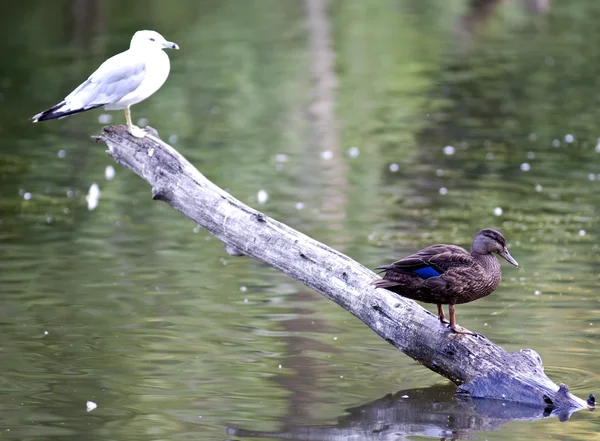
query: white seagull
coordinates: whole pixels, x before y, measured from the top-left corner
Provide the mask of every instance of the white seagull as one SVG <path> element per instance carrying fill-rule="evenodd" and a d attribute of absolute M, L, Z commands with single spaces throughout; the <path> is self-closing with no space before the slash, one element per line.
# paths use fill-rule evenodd
<path fill-rule="evenodd" d="M 164 37 L 155 31 L 147 30 L 142 30 L 135 33 L 131 41 L 129 49 L 108 59 L 83 83 L 56 105 L 32 117 L 33 122 L 66 117 L 73 114 L 102 106 L 107 110 L 119 110 L 124 109 L 128 130 L 134 137 L 142 138 L 146 135 L 144 130 L 132 124 L 131 120 L 130 107 L 146 99 L 158 90 L 164 83 L 169 75 L 170 67 L 169 57 L 162 49 L 179 49 L 178 45 L 172 42 L 166 41 Z"/>

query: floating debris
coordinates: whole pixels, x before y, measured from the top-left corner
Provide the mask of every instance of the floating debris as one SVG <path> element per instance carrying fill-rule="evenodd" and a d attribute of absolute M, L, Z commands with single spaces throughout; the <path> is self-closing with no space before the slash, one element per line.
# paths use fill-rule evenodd
<path fill-rule="evenodd" d="M 97 408 L 98 406 L 95 402 L 91 401 L 87 401 L 86 404 L 87 413 L 88 412 L 90 412 Z"/>

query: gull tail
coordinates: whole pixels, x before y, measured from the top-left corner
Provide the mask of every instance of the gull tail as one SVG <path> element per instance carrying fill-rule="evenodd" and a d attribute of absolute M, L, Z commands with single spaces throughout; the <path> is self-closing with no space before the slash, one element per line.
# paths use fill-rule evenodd
<path fill-rule="evenodd" d="M 74 108 L 69 105 L 66 101 L 62 101 L 54 106 L 37 114 L 30 119 L 35 123 L 46 120 L 64 118 L 70 115 L 82 112 L 102 106 L 102 104 L 92 105 L 81 108 Z"/>

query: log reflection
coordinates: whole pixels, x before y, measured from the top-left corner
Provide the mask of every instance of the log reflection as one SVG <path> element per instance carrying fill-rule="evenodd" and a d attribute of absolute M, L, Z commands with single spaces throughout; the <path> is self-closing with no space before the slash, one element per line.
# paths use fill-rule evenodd
<path fill-rule="evenodd" d="M 226 433 L 231 436 L 254 438 L 277 438 L 289 440 L 317 441 L 358 440 L 402 440 L 417 436 L 456 440 L 477 438 L 477 432 L 486 432 L 495 431 L 507 423 L 517 421 L 532 421 L 553 416 L 557 416 L 562 420 L 568 419 L 569 415 L 556 415 L 548 408 L 530 406 L 495 400 L 472 399 L 462 399 L 455 396 L 456 388 L 452 384 L 428 388 L 407 390 L 387 395 L 375 401 L 356 407 L 348 409 L 346 415 L 339 417 L 336 424 L 326 425 L 289 426 L 279 431 L 270 432 L 249 430 L 238 428 L 229 428 Z"/>

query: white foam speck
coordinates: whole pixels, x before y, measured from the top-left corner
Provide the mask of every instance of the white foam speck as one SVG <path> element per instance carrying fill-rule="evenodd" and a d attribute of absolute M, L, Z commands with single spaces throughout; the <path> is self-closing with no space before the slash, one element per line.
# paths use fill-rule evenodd
<path fill-rule="evenodd" d="M 321 158 L 325 160 L 329 160 L 333 158 L 333 152 L 328 150 L 326 151 L 321 152 Z"/>
<path fill-rule="evenodd" d="M 140 118 L 138 121 L 137 125 L 140 127 L 144 127 L 148 125 L 149 122 L 147 118 Z"/>
<path fill-rule="evenodd" d="M 447 193 L 447 189 L 445 187 L 441 187 L 439 190 L 439 193 L 442 195 L 446 195 Z"/>
<path fill-rule="evenodd" d="M 503 213 L 503 209 L 501 207 L 497 207 L 493 210 L 493 214 L 496 216 L 501 216 Z"/>
<path fill-rule="evenodd" d="M 534 295 L 538 296 L 542 293 L 538 290 L 535 290 L 534 293 Z"/>
<path fill-rule="evenodd" d="M 520 169 L 523 171 L 529 171 L 530 169 L 530 164 L 526 163 L 522 163 L 520 166 Z"/>
<path fill-rule="evenodd" d="M 392 172 L 397 172 L 399 169 L 399 165 L 396 163 L 392 163 L 391 165 L 390 163 L 389 170 Z"/>
<path fill-rule="evenodd" d="M 95 402 L 91 401 L 87 401 L 86 404 L 86 408 L 87 412 L 90 412 L 97 408 L 98 406 Z"/>
<path fill-rule="evenodd" d="M 258 191 L 257 195 L 257 199 L 258 203 L 262 205 L 266 203 L 268 201 L 269 197 L 268 193 L 263 189 L 262 189 Z"/>
<path fill-rule="evenodd" d="M 241 292 L 245 292 L 247 291 L 247 287 L 245 286 L 241 286 L 240 289 Z"/>
<path fill-rule="evenodd" d="M 93 210 L 98 206 L 99 199 L 101 195 L 101 193 L 99 187 L 96 183 L 93 183 L 90 187 L 86 196 L 87 206 L 88 204 L 88 210 L 92 211 Z"/>
<path fill-rule="evenodd" d="M 574 136 L 571 134 L 567 134 L 564 139 L 566 143 L 570 143 L 574 142 Z"/>
<path fill-rule="evenodd" d="M 298 202 L 295 204 L 295 208 L 298 210 L 302 210 L 304 207 L 304 203 L 300 202 Z"/>
<path fill-rule="evenodd" d="M 105 114 L 100 114 L 98 118 L 98 122 L 101 124 L 110 124 L 112 120 L 112 115 L 107 113 L 103 113 Z"/>
<path fill-rule="evenodd" d="M 542 185 L 538 184 L 536 184 L 535 188 L 536 192 L 541 192 L 543 189 Z"/>
<path fill-rule="evenodd" d="M 174 134 L 173 134 L 169 136 L 168 140 L 170 144 L 177 144 L 178 140 L 178 136 Z"/>
<path fill-rule="evenodd" d="M 279 163 L 284 163 L 288 161 L 288 156 L 285 154 L 276 154 L 275 157 L 275 161 Z"/>
<path fill-rule="evenodd" d="M 63 149 L 62 149 L 58 151 L 57 156 L 62 159 L 66 157 L 66 151 Z"/>
<path fill-rule="evenodd" d="M 586 234 L 585 230 L 579 230 L 578 233 L 579 236 L 585 236 Z"/>
<path fill-rule="evenodd" d="M 561 144 L 559 139 L 554 139 L 552 143 L 552 146 L 555 147 L 560 147 Z"/>
<path fill-rule="evenodd" d="M 110 165 L 108 165 L 105 169 L 105 178 L 108 180 L 112 180 L 115 176 L 116 173 L 114 167 Z"/>
<path fill-rule="evenodd" d="M 26 200 L 30 200 L 32 198 L 32 194 L 28 192 L 26 192 L 23 194 L 23 198 Z"/>
<path fill-rule="evenodd" d="M 449 145 L 443 148 L 443 153 L 447 155 L 452 155 L 455 153 L 455 149 L 453 146 Z"/>
<path fill-rule="evenodd" d="M 349 148 L 347 152 L 349 157 L 353 159 L 355 159 L 360 155 L 360 151 L 358 147 L 354 146 L 353 146 Z"/>

